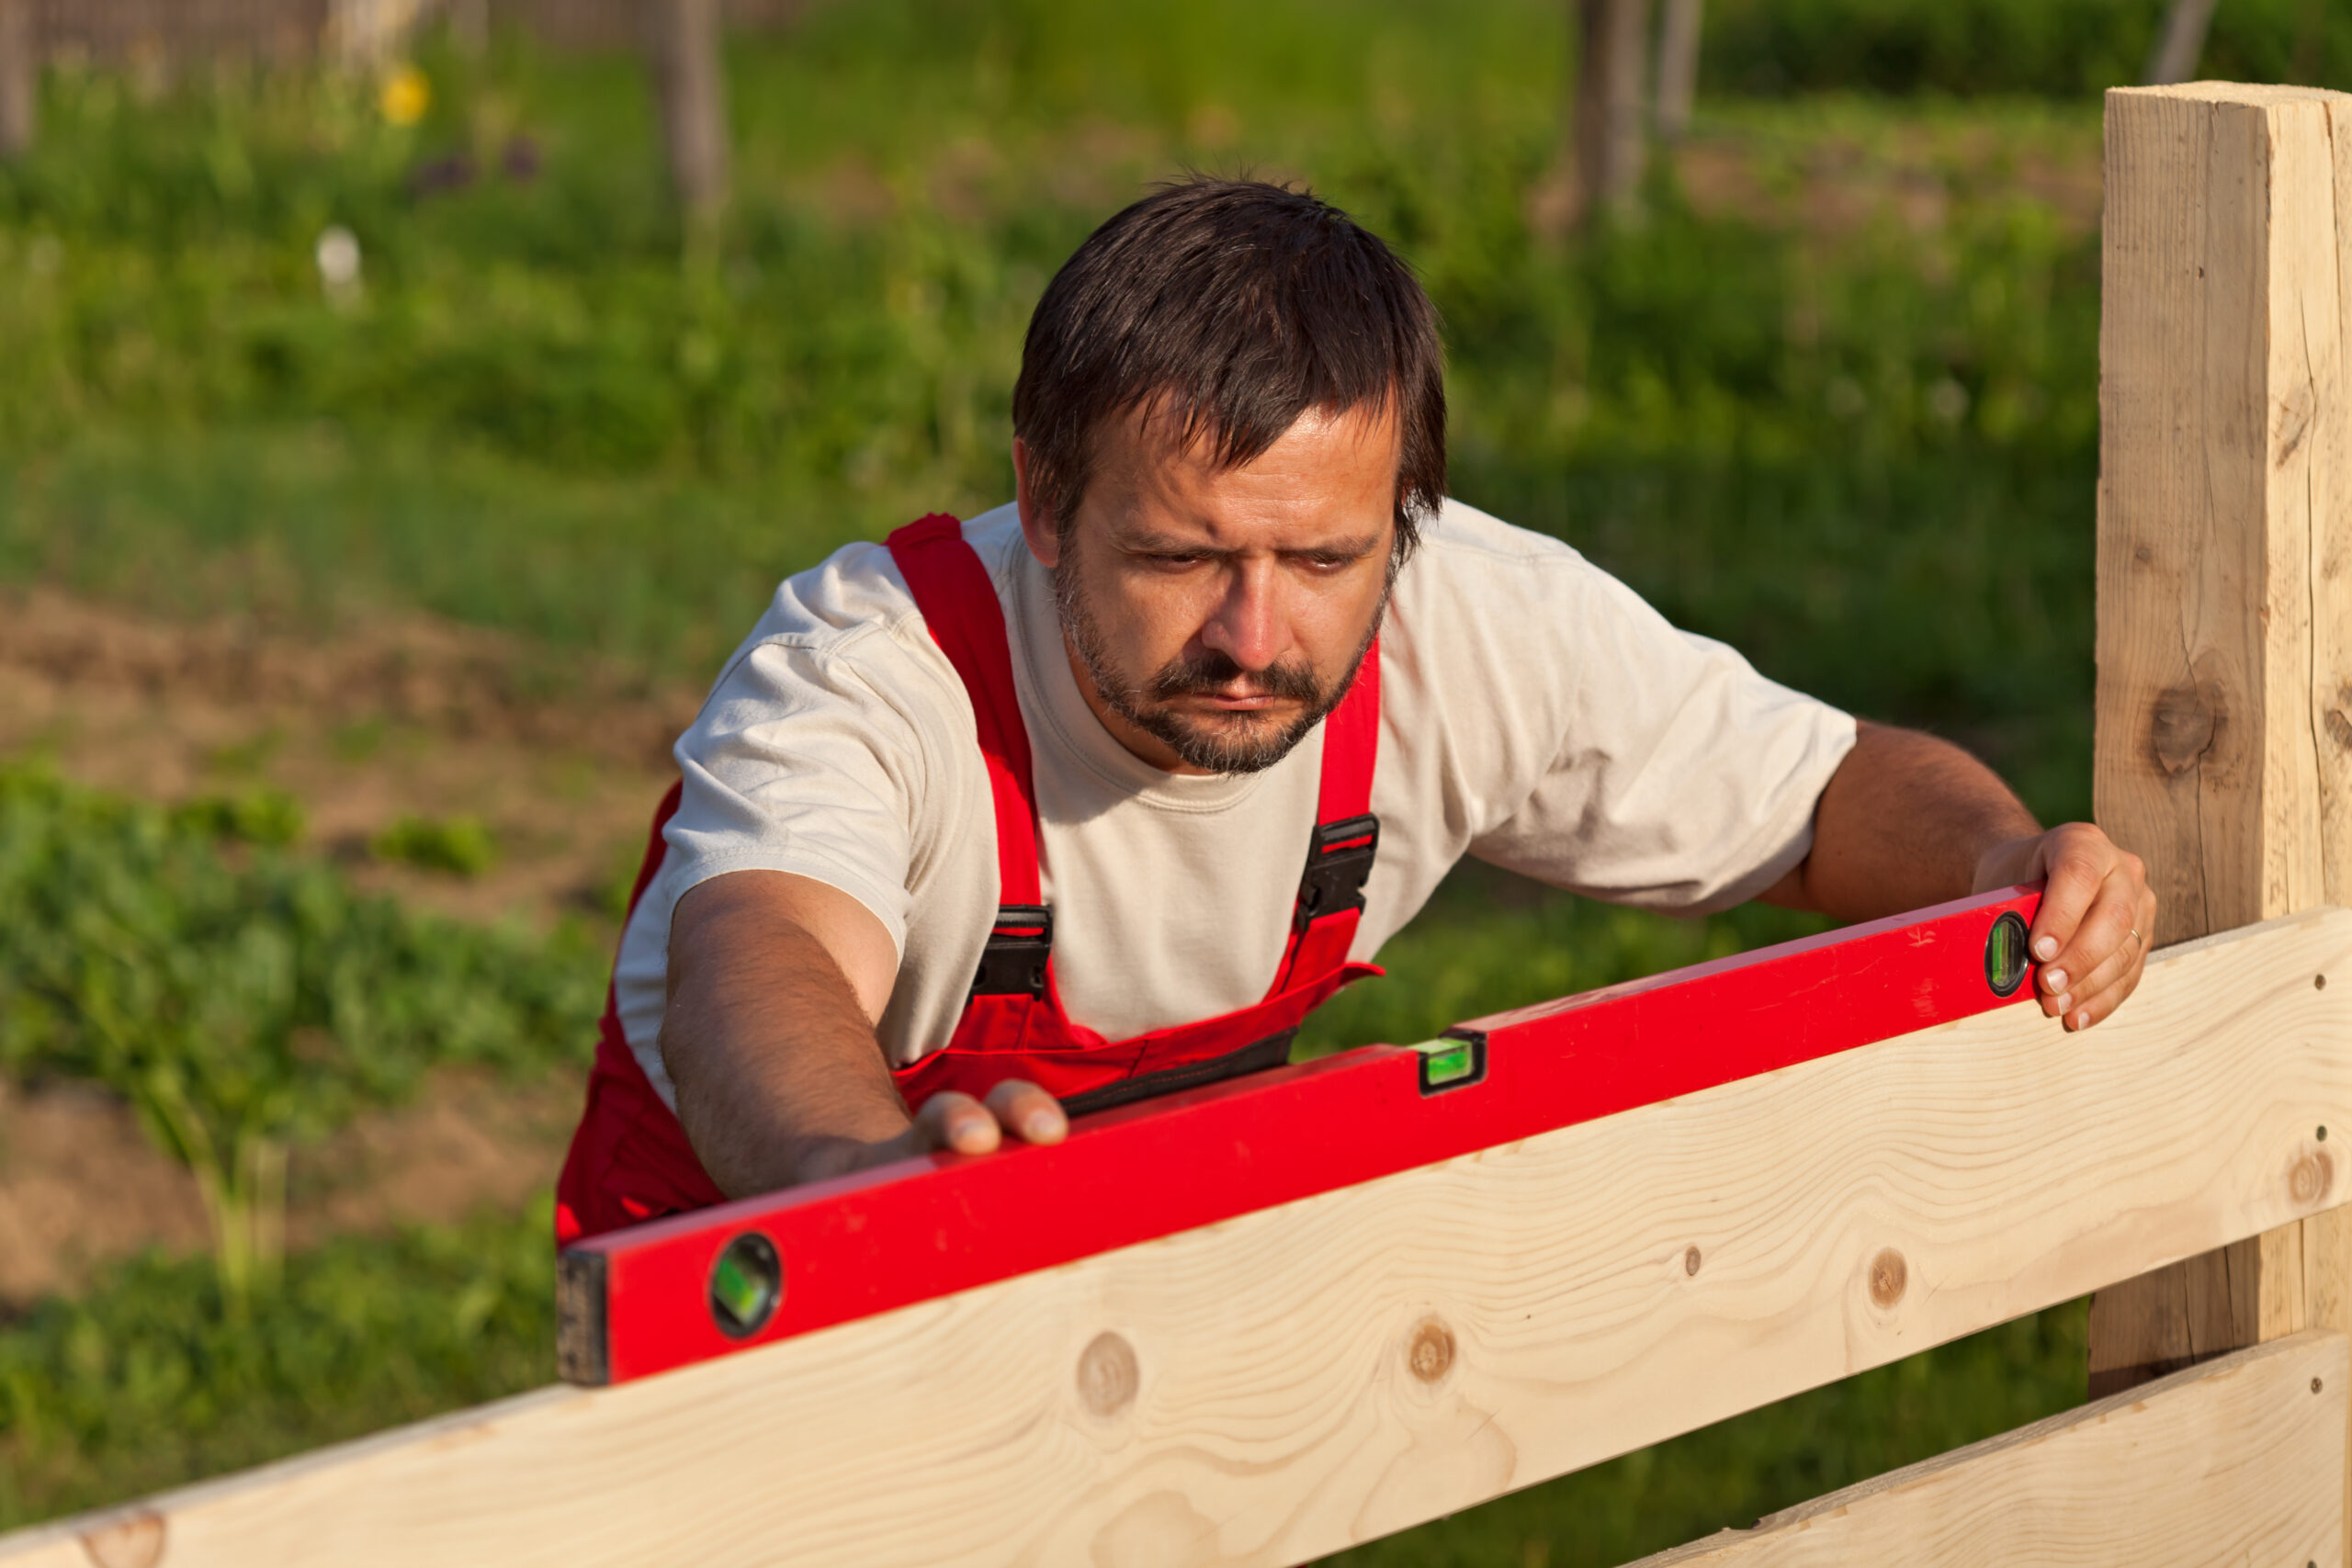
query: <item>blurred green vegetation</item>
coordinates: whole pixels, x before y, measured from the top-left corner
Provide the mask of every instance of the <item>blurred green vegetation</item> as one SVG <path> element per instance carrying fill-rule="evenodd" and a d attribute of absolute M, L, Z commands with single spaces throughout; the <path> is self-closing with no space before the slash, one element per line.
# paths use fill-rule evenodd
<path fill-rule="evenodd" d="M 433 1066 L 469 1062 L 520 1075 L 585 1060 L 604 985 L 604 950 L 571 927 L 543 938 L 440 920 L 354 891 L 327 862 L 280 850 L 286 808 L 232 799 L 167 808 L 77 788 L 40 769 L 0 765 L 0 1069 L 18 1078 L 75 1078 L 98 1083 L 133 1104 L 153 1140 L 193 1171 L 212 1228 L 220 1292 L 237 1314 L 275 1286 L 281 1262 L 288 1147 L 333 1131 L 364 1108 L 405 1100 Z"/>
<path fill-rule="evenodd" d="M 241 1311 L 230 1309 L 208 1264 L 149 1255 L 113 1266 L 78 1300 L 50 1300 L 0 1329 L 0 1529 L 180 1483 L 549 1382 L 554 1379 L 552 1208 L 545 1199 L 525 1216 L 486 1216 L 467 1224 L 336 1239 L 289 1258 L 281 1286 Z"/>
<path fill-rule="evenodd" d="M 418 610 L 522 633 L 550 658 L 593 650 L 661 680 L 705 678 L 784 574 L 924 511 L 978 511 L 1009 493 L 1007 409 L 1023 327 L 1046 276 L 1095 221 L 1184 167 L 1305 179 L 1391 238 L 1422 273 L 1448 321 L 1455 494 L 1575 543 L 1687 626 L 1736 641 L 1769 672 L 1873 716 L 1939 728 L 1992 756 L 2046 818 L 2087 814 L 2098 298 L 2098 85 L 2137 74 L 2158 0 L 1715 0 L 1704 83 L 1698 134 L 1652 181 L 1641 220 L 1565 244 L 1530 228 L 1531 198 L 1555 154 L 1565 9 L 1556 0 L 1200 0 L 1092 7 L 1071 0 L 863 0 L 730 53 L 739 197 L 716 238 L 689 245 L 669 218 L 639 67 L 627 59 L 557 59 L 510 37 L 480 62 L 429 49 L 430 113 L 413 130 L 386 124 L 366 83 L 230 71 L 152 103 L 103 73 L 53 73 L 37 155 L 0 174 L 0 581 L 44 581 L 171 615 L 236 613 L 328 634 L 354 611 Z M 93 1077 L 148 1106 L 153 1083 L 197 1085 L 220 1109 L 213 1139 L 300 1137 L 454 1055 L 529 1065 L 584 1054 L 604 956 L 567 942 L 429 923 L 356 896 L 300 847 L 292 804 L 253 794 L 165 816 L 15 774 L 0 802 L 0 968 L 1 1067 Z M 333 1246 L 289 1260 L 276 1288 L 229 1293 L 206 1265 L 145 1258 L 0 1329 L 0 1523 L 44 1516 L 529 1385 L 549 1376 L 546 1214 Z M 2066 1406 L 2081 1399 L 2081 1311 L 2064 1307 L 1350 1554 L 1349 1561 L 1530 1565 L 1612 1562 Z M 1426 1036 L 1456 1018 L 1796 935 L 1808 922 L 1758 909 L 1683 924 L 1542 894 L 1472 868 L 1383 954 L 1393 978 L 1348 992 L 1314 1023 L 1306 1048 Z M 2246 0 L 2217 19 L 2208 69 L 2276 77 L 2343 74 L 2343 22 L 2291 0 Z M 317 259 L 332 229 L 356 243 L 356 277 L 331 284 Z"/>
<path fill-rule="evenodd" d="M 511 40 L 485 64 L 432 54 L 433 110 L 412 130 L 385 124 L 358 87 L 294 76 L 237 76 L 151 107 L 101 74 L 55 78 L 40 154 L 0 177 L 0 570 L 192 613 L 228 607 L 327 626 L 356 602 L 413 605 L 697 677 L 737 639 L 776 579 L 837 545 L 933 509 L 979 510 L 1008 494 L 1007 408 L 1022 327 L 1046 276 L 1106 211 L 1187 165 L 1303 177 L 1394 239 L 1425 276 L 1449 322 L 1457 494 L 1578 544 L 1689 626 L 1736 639 L 1769 671 L 1875 716 L 1956 728 L 2010 764 L 2045 811 L 2086 807 L 2088 521 L 2096 405 L 2097 239 L 2020 175 L 2096 161 L 2096 101 L 1910 112 L 1818 100 L 1713 105 L 1717 143 L 1742 169 L 1738 199 L 1692 200 L 1662 175 L 1645 221 L 1562 250 L 1530 231 L 1525 209 L 1555 147 L 1560 8 L 1547 0 L 1496 0 L 1435 13 L 1397 1 L 1092 8 L 1056 0 L 978 7 L 885 0 L 820 9 L 785 39 L 741 40 L 731 60 L 741 196 L 722 238 L 690 252 L 667 219 L 639 73 L 628 61 L 552 62 Z M 1817 222 L 1823 158 L 1853 164 L 1854 183 L 1932 183 L 1939 211 L 1923 226 L 1884 203 Z M 314 253 L 330 227 L 356 237 L 361 272 L 347 289 L 322 281 Z"/>
<path fill-rule="evenodd" d="M 2139 81 L 2167 12 L 2164 0 L 1712 0 L 1707 8 L 1702 79 L 1715 90 L 1760 95 L 1858 89 L 1878 93 L 2022 94 L 2076 96 Z M 2325 0 L 2233 0 L 2215 8 L 2197 74 L 2201 78 L 2352 86 L 2352 13 Z"/>
<path fill-rule="evenodd" d="M 489 828 L 476 817 L 461 815 L 448 818 L 402 817 L 370 841 L 369 851 L 377 859 L 469 878 L 488 871 L 497 861 L 497 844 Z"/>

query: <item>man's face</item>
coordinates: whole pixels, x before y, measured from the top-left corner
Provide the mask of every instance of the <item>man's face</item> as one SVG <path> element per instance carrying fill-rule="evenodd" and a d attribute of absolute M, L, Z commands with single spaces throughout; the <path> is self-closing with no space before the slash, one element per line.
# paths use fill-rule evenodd
<path fill-rule="evenodd" d="M 1400 446 L 1396 421 L 1384 411 L 1331 414 L 1311 410 L 1254 462 L 1220 468 L 1208 443 L 1180 444 L 1166 419 L 1145 413 L 1106 422 L 1097 433 L 1092 468 L 1073 526 L 1064 536 L 1033 499 L 1025 448 L 1015 443 L 1023 526 L 1033 554 L 1052 571 L 1066 646 L 1082 691 L 1100 719 L 1133 753 L 1173 773 L 1256 772 L 1282 758 L 1341 697 L 1378 626 L 1386 600 Z"/>

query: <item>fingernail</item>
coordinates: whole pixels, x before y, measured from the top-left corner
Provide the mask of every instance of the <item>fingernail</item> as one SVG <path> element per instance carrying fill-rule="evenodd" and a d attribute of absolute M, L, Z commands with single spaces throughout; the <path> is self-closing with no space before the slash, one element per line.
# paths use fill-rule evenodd
<path fill-rule="evenodd" d="M 1026 1118 L 1023 1124 L 1023 1136 L 1033 1141 L 1040 1140 L 1051 1136 L 1056 1130 L 1055 1119 L 1049 1112 L 1038 1111 Z"/>
<path fill-rule="evenodd" d="M 2058 950 L 2058 942 L 2054 937 L 2045 936 L 2034 942 L 2033 950 L 2038 960 L 2046 962 L 2054 957 Z"/>
<path fill-rule="evenodd" d="M 2090 1021 L 2088 1013 L 2086 1010 L 2076 1014 L 2075 1027 L 2078 1030 L 2086 1029 Z"/>
<path fill-rule="evenodd" d="M 2057 998 L 2057 1005 L 2062 1016 L 2071 1005 L 2071 995 L 2061 993 Z"/>
<path fill-rule="evenodd" d="M 2048 989 L 2053 994 L 2062 994 L 2067 983 L 2067 976 L 2063 969 L 2052 968 L 2046 971 L 2044 977 Z"/>

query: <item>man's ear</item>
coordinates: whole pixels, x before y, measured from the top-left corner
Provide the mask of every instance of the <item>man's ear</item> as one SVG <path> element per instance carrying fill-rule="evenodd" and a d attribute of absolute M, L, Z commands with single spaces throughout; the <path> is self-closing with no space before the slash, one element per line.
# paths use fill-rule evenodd
<path fill-rule="evenodd" d="M 1030 456 L 1024 440 L 1016 436 L 1012 446 L 1015 470 L 1017 507 L 1024 539 L 1034 558 L 1045 568 L 1051 570 L 1058 560 L 1060 539 L 1056 521 L 1038 496 L 1033 479 Z"/>

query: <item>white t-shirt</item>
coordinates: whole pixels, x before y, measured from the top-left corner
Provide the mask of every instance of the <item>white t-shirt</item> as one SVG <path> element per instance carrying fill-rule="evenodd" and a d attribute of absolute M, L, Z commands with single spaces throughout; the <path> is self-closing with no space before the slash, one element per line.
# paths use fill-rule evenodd
<path fill-rule="evenodd" d="M 1727 646 L 1682 632 L 1566 545 L 1449 502 L 1397 581 L 1381 640 L 1381 723 L 1372 804 L 1382 835 L 1351 957 L 1370 961 L 1464 853 L 1595 897 L 1684 914 L 1715 910 L 1753 897 L 1804 857 L 1817 796 L 1856 738 L 1850 717 L 1765 679 Z M 684 892 L 707 878 L 752 868 L 794 873 L 842 889 L 873 911 L 898 946 L 900 966 L 878 1033 L 893 1066 L 944 1045 L 953 1032 L 1000 900 L 993 807 L 969 699 L 882 544 L 863 543 L 786 581 L 675 749 L 684 784 L 664 864 L 626 929 L 616 974 L 620 1019 L 634 1053 L 666 1101 L 675 1097 L 658 1054 L 672 909 Z M 1043 894 L 1054 911 L 1057 984 L 1071 1018 L 1114 1040 L 1248 1006 L 1264 996 L 1281 957 L 1317 811 L 1322 729 L 1261 773 L 1228 776 L 1170 775 L 1131 755 L 1086 706 L 1064 652 L 1046 572 L 1029 554 L 1010 505 L 965 524 L 1004 608 L 1019 703 L 1032 745 Z"/>

